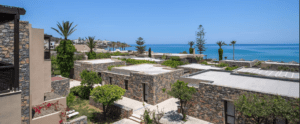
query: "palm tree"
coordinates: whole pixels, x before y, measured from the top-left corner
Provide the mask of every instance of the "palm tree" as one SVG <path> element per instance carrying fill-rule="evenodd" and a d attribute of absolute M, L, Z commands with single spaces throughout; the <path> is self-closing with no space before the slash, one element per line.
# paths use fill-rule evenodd
<path fill-rule="evenodd" d="M 226 44 L 226 43 L 222 41 L 218 41 L 217 43 L 219 46 L 220 47 L 218 51 L 219 55 L 219 60 L 222 60 L 223 56 L 223 51 L 221 47 L 228 44 Z"/>
<path fill-rule="evenodd" d="M 67 39 L 67 37 L 71 35 L 75 30 L 76 32 L 76 29 L 73 29 L 77 26 L 76 24 L 73 28 L 72 26 L 73 22 L 71 23 L 69 23 L 69 21 L 64 22 L 63 20 L 61 25 L 58 21 L 57 24 L 58 29 L 56 29 L 52 27 L 50 28 L 52 29 L 59 33 L 62 37 L 63 35 L 66 41 Z"/>
<path fill-rule="evenodd" d="M 190 41 L 187 43 L 191 46 L 189 47 L 192 48 L 194 44 L 194 41 Z"/>
<path fill-rule="evenodd" d="M 118 42 L 116 44 L 118 49 L 120 49 L 121 45 L 120 41 L 116 41 Z"/>
<path fill-rule="evenodd" d="M 234 59 L 234 46 L 236 43 L 236 41 L 234 40 L 230 42 L 232 43 L 228 45 L 232 46 L 231 45 L 233 46 L 233 61 Z"/>
<path fill-rule="evenodd" d="M 116 44 L 116 43 L 117 42 L 111 41 L 111 47 L 113 48 L 113 52 Z"/>
<path fill-rule="evenodd" d="M 88 38 L 86 38 L 87 42 L 88 40 L 87 45 L 90 49 L 90 53 L 94 52 L 93 51 L 93 47 L 94 49 L 96 45 L 96 42 L 94 42 L 95 36 L 94 37 L 88 36 Z"/>

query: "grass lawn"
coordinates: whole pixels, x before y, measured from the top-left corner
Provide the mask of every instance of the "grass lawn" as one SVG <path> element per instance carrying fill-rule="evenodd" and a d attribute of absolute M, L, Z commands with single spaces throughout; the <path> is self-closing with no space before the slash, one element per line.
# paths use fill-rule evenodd
<path fill-rule="evenodd" d="M 102 117 L 103 117 L 102 111 L 103 113 L 103 111 L 91 105 L 89 105 L 89 100 L 82 99 L 78 97 L 79 98 L 75 98 L 75 100 L 71 106 L 70 105 L 70 110 L 76 110 L 74 111 L 79 112 L 79 114 L 67 120 L 71 120 L 75 118 L 83 115 L 87 116 L 88 124 L 111 124 L 117 121 L 121 120 L 121 118 L 113 118 L 112 116 L 108 115 L 107 116 L 107 121 L 104 121 Z"/>

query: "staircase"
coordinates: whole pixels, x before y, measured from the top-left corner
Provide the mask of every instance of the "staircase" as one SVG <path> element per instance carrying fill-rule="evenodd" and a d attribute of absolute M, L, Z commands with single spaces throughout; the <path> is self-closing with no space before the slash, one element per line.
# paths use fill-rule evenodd
<path fill-rule="evenodd" d="M 134 121 L 140 124 L 146 124 L 144 122 L 142 122 L 141 117 L 140 115 L 137 115 L 137 114 L 132 114 L 132 116 L 131 117 L 129 117 L 130 120 Z M 141 122 L 142 122 L 142 123 Z"/>

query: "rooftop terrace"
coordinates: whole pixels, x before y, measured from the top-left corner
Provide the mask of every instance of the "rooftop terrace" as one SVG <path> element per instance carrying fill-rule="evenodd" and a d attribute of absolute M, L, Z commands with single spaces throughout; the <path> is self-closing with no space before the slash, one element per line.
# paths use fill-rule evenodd
<path fill-rule="evenodd" d="M 168 72 L 170 72 L 175 69 L 173 69 L 169 67 L 158 65 L 160 64 L 140 64 L 136 65 L 126 66 L 119 67 L 115 67 L 112 69 L 113 71 L 120 70 L 135 71 L 147 74 L 153 75 L 160 74 Z"/>
<path fill-rule="evenodd" d="M 213 81 L 212 85 L 217 85 L 247 90 L 260 92 L 265 93 L 273 94 L 276 95 L 276 94 L 284 96 L 294 97 L 299 98 L 299 82 L 292 81 L 288 81 L 272 79 L 255 77 L 238 75 L 231 74 L 230 72 L 209 70 L 210 71 L 208 71 L 187 77 L 188 78 L 194 79 L 205 80 Z"/>
<path fill-rule="evenodd" d="M 293 72 L 281 71 L 267 70 L 263 70 L 255 68 L 243 68 L 236 71 L 238 72 L 251 73 L 267 76 L 271 77 L 275 77 L 286 78 L 299 80 L 299 73 L 297 72 Z"/>

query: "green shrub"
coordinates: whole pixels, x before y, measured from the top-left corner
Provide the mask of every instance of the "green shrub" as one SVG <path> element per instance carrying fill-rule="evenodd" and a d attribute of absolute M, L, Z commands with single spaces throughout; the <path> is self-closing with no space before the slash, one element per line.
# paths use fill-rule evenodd
<path fill-rule="evenodd" d="M 165 61 L 160 65 L 163 65 L 168 66 L 173 68 L 177 68 L 177 66 L 183 65 L 183 62 L 179 61 L 165 60 L 167 61 Z"/>
<path fill-rule="evenodd" d="M 217 65 L 214 66 L 221 67 L 227 67 L 229 65 L 225 63 L 221 63 Z"/>
<path fill-rule="evenodd" d="M 72 93 L 77 96 L 79 96 L 78 91 L 79 93 L 80 87 L 81 86 L 74 86 L 76 87 L 72 87 L 70 90 L 70 93 Z"/>
<path fill-rule="evenodd" d="M 125 65 L 111 65 L 113 66 L 108 66 L 108 70 L 110 70 L 114 67 L 118 67 L 123 66 Z"/>
<path fill-rule="evenodd" d="M 74 55 L 73 59 L 75 60 L 73 61 L 78 60 L 83 60 L 84 56 L 84 54 L 77 54 L 79 55 Z"/>
<path fill-rule="evenodd" d="M 298 67 L 294 69 L 296 70 L 294 71 L 299 72 L 299 68 Z"/>
<path fill-rule="evenodd" d="M 283 66 L 279 66 L 278 69 L 279 70 L 283 70 L 285 68 Z"/>
<path fill-rule="evenodd" d="M 187 64 L 191 64 L 189 62 L 185 62 L 182 64 L 186 65 Z"/>
<path fill-rule="evenodd" d="M 209 64 L 205 61 L 201 62 L 201 64 L 207 65 Z"/>
<path fill-rule="evenodd" d="M 94 52 L 89 52 L 87 53 L 88 59 L 96 59 L 96 53 Z"/>
<path fill-rule="evenodd" d="M 74 53 L 76 50 L 74 46 L 73 45 L 72 41 L 68 40 L 63 40 L 61 41 L 59 46 L 57 46 L 57 62 L 56 60 L 58 67 L 59 65 L 60 72 L 63 77 L 69 77 L 70 75 L 70 71 L 74 66 L 74 58 L 73 60 Z"/>
<path fill-rule="evenodd" d="M 93 87 L 94 84 L 100 84 L 102 82 L 102 78 L 98 76 L 98 75 L 97 73 L 92 71 L 88 72 L 87 70 L 83 70 L 80 74 L 81 80 L 82 78 L 81 84 L 82 86 L 86 86 L 84 85 L 91 87 Z"/>
<path fill-rule="evenodd" d="M 130 59 L 122 59 L 120 60 L 124 60 L 128 63 L 133 64 L 140 64 L 147 63 L 152 64 L 156 64 L 156 62 L 147 60 L 138 60 L 132 59 L 128 58 Z"/>
<path fill-rule="evenodd" d="M 233 66 L 235 67 L 226 67 L 225 70 L 230 71 L 234 70 L 235 69 L 240 68 L 237 66 Z"/>
<path fill-rule="evenodd" d="M 181 52 L 179 53 L 181 54 L 187 54 L 187 52 L 185 51 Z"/>
<path fill-rule="evenodd" d="M 166 59 L 166 55 L 164 55 L 163 54 L 162 59 Z"/>
<path fill-rule="evenodd" d="M 293 68 L 290 70 L 293 72 L 296 70 Z"/>
<path fill-rule="evenodd" d="M 180 57 L 176 56 L 172 56 L 171 58 L 170 56 L 170 60 L 175 61 L 181 61 Z"/>
<path fill-rule="evenodd" d="M 73 93 L 72 92 L 70 93 L 69 94 L 66 99 L 67 103 L 67 106 L 70 107 L 74 101 L 75 99 L 75 97 Z"/>
<path fill-rule="evenodd" d="M 89 99 L 90 91 L 94 88 L 87 86 L 79 86 L 78 92 L 78 96 L 83 99 Z"/>
<path fill-rule="evenodd" d="M 261 62 L 263 61 L 259 61 L 257 62 L 253 65 L 257 66 L 261 65 Z"/>
<path fill-rule="evenodd" d="M 193 48 L 189 48 L 189 53 L 192 54 L 193 54 Z"/>
<path fill-rule="evenodd" d="M 288 67 L 284 67 L 283 70 L 286 71 L 290 70 L 290 68 Z"/>

